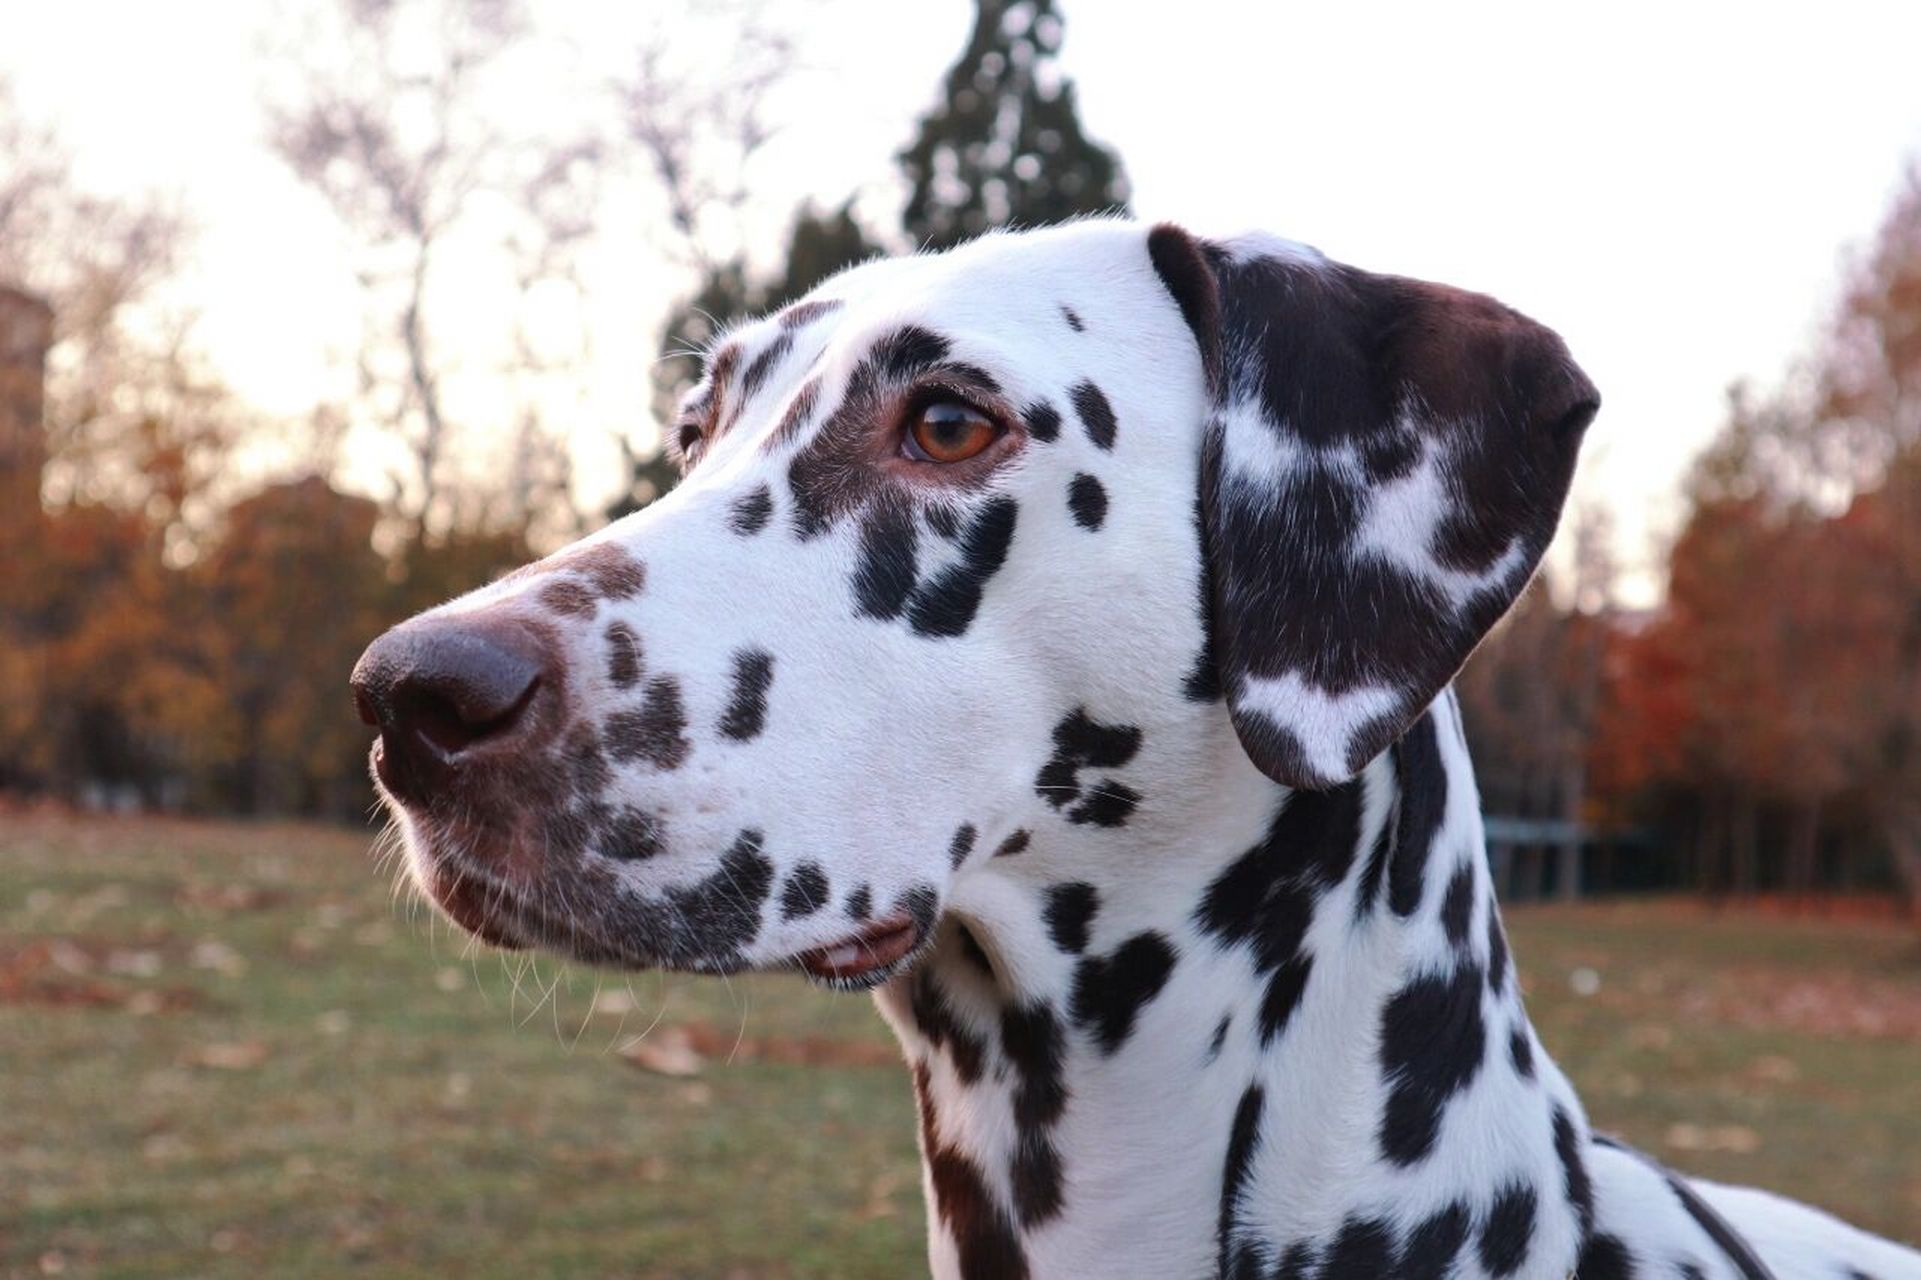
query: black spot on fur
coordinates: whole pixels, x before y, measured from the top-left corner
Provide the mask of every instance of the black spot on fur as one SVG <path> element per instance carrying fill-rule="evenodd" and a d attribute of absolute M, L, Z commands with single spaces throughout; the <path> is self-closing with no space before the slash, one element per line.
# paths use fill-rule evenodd
<path fill-rule="evenodd" d="M 1108 956 L 1083 957 L 1076 969 L 1070 1009 L 1075 1024 L 1092 1033 L 1103 1052 L 1112 1055 L 1129 1039 L 1140 1010 L 1160 992 L 1175 964 L 1175 952 L 1165 936 L 1146 930 L 1131 937 Z"/>
<path fill-rule="evenodd" d="M 916 590 L 908 613 L 915 632 L 928 637 L 957 637 L 968 629 L 979 607 L 985 586 L 1004 564 L 1014 536 L 1018 505 L 1014 499 L 1003 496 L 991 499 L 967 527 L 962 536 L 959 561 Z"/>
<path fill-rule="evenodd" d="M 1584 1234 L 1592 1229 L 1594 1210 L 1592 1184 L 1584 1163 L 1580 1139 L 1571 1116 L 1564 1108 L 1557 1106 L 1554 1110 L 1552 1124 L 1555 1151 L 1563 1170 L 1566 1199 L 1577 1215 Z"/>
<path fill-rule="evenodd" d="M 740 650 L 733 656 L 733 690 L 731 699 L 718 727 L 722 736 L 737 741 L 750 741 L 763 731 L 767 713 L 767 694 L 772 681 L 774 656 L 763 649 Z"/>
<path fill-rule="evenodd" d="M 978 839 L 977 829 L 971 824 L 963 824 L 957 830 L 950 843 L 949 854 L 950 866 L 957 871 L 971 854 Z"/>
<path fill-rule="evenodd" d="M 1001 1036 L 1004 1054 L 1016 1077 L 1013 1093 L 1015 1144 L 1010 1179 L 1015 1211 L 1023 1227 L 1033 1228 L 1058 1213 L 1062 1204 L 1062 1174 L 1060 1158 L 1050 1132 L 1063 1113 L 1068 1096 L 1064 1078 L 1065 1042 L 1053 1008 L 1045 1004 L 1012 1005 L 1002 1013 Z"/>
<path fill-rule="evenodd" d="M 1534 1074 L 1533 1052 L 1529 1036 L 1525 1027 L 1515 1027 L 1510 1036 L 1510 1054 L 1516 1073 L 1524 1079 L 1532 1079 Z"/>
<path fill-rule="evenodd" d="M 1312 1280 L 1316 1258 L 1315 1250 L 1310 1242 L 1298 1241 L 1290 1245 L 1274 1275 L 1273 1280 Z"/>
<path fill-rule="evenodd" d="M 1474 902 L 1474 881 L 1471 867 L 1463 864 L 1451 878 L 1443 901 L 1441 919 L 1448 940 L 1457 949 L 1466 947 L 1469 933 Z"/>
<path fill-rule="evenodd" d="M 801 328 L 815 320 L 838 309 L 844 305 L 839 299 L 821 299 L 797 302 L 780 311 L 776 318 L 783 329 L 794 330 Z"/>
<path fill-rule="evenodd" d="M 670 676 L 661 676 L 649 681 L 640 710 L 619 712 L 607 718 L 605 736 L 608 749 L 617 761 L 644 759 L 660 770 L 674 770 L 684 762 L 693 745 L 685 735 L 687 721 L 678 680 Z"/>
<path fill-rule="evenodd" d="M 950 541 L 958 536 L 961 529 L 959 512 L 956 508 L 943 504 L 935 504 L 926 508 L 924 513 L 928 526 L 937 536 Z"/>
<path fill-rule="evenodd" d="M 1029 435 L 1038 442 L 1051 443 L 1058 438 L 1062 418 L 1053 407 L 1045 402 L 1036 402 L 1025 409 L 1023 415 Z"/>
<path fill-rule="evenodd" d="M 909 1006 L 912 1019 L 920 1032 L 933 1047 L 947 1051 L 962 1082 L 970 1085 L 979 1081 L 983 1069 L 986 1047 L 983 1038 L 957 1020 L 931 969 L 923 968 L 913 977 Z"/>
<path fill-rule="evenodd" d="M 709 876 L 654 897 L 622 896 L 608 903 L 609 931 L 647 946 L 653 965 L 723 969 L 738 967 L 740 951 L 759 933 L 761 909 L 771 891 L 774 878 L 773 864 L 762 853 L 762 834 L 756 830 L 743 830 Z M 632 963 L 631 956 L 598 955 L 583 950 L 582 960 Z"/>
<path fill-rule="evenodd" d="M 1193 511 L 1199 562 L 1197 575 L 1198 617 L 1202 632 L 1202 643 L 1183 683 L 1183 696 L 1190 701 L 1206 703 L 1218 702 L 1222 696 L 1220 673 L 1214 650 L 1214 618 L 1209 565 L 1208 532 L 1198 500 Z"/>
<path fill-rule="evenodd" d="M 602 541 L 568 552 L 561 553 L 557 558 L 567 571 L 586 578 L 594 592 L 605 599 L 622 600 L 631 598 L 644 591 L 646 576 L 644 564 L 614 542 Z"/>
<path fill-rule="evenodd" d="M 938 914 L 939 898 L 937 890 L 930 885 L 918 885 L 902 893 L 896 900 L 895 909 L 908 915 L 918 933 L 924 935 L 932 929 Z"/>
<path fill-rule="evenodd" d="M 662 850 L 661 825 L 657 816 L 629 807 L 621 807 L 601 829 L 598 850 L 603 857 L 618 861 L 641 861 L 656 855 Z"/>
<path fill-rule="evenodd" d="M 1076 332 L 1084 332 L 1085 326 L 1076 310 L 1063 304 L 1060 309 L 1063 317 L 1071 329 Z"/>
<path fill-rule="evenodd" d="M 1490 992 L 1499 994 L 1506 980 L 1509 958 L 1509 952 L 1497 908 L 1490 897 L 1487 930 L 1487 942 L 1489 954 L 1488 983 Z"/>
<path fill-rule="evenodd" d="M 608 647 L 608 680 L 618 689 L 628 689 L 639 681 L 643 668 L 640 644 L 634 632 L 625 623 L 612 623 L 606 630 L 605 637 Z"/>
<path fill-rule="evenodd" d="M 782 892 L 780 907 L 782 919 L 790 920 L 811 915 L 826 905 L 830 896 L 828 879 L 821 867 L 812 861 L 800 865 L 789 877 Z"/>
<path fill-rule="evenodd" d="M 539 603 L 552 611 L 569 617 L 584 617 L 593 615 L 596 608 L 596 598 L 590 590 L 580 582 L 569 579 L 560 579 L 548 583 L 542 587 L 538 595 Z"/>
<path fill-rule="evenodd" d="M 937 1214 L 956 1243 L 961 1275 L 972 1280 L 1027 1280 L 1029 1272 L 1014 1223 L 991 1195 L 979 1168 L 965 1155 L 939 1142 L 929 1069 L 923 1064 L 915 1066 L 915 1089 L 920 1108 L 922 1148 Z"/>
<path fill-rule="evenodd" d="M 1679 1264 L 1678 1271 L 1681 1280 L 1708 1280 L 1705 1271 L 1697 1264 L 1691 1261 L 1684 1261 Z M 1869 1280 L 1861 1273 L 1850 1268 L 1847 1273 L 1847 1280 Z"/>
<path fill-rule="evenodd" d="M 1078 881 L 1050 885 L 1046 892 L 1043 918 L 1052 942 L 1064 952 L 1078 954 L 1084 951 L 1089 941 L 1091 923 L 1099 908 L 1099 894 L 1094 885 Z"/>
<path fill-rule="evenodd" d="M 769 487 L 763 484 L 735 500 L 731 506 L 729 520 L 730 529 L 742 536 L 750 536 L 762 530 L 770 520 L 773 508 L 773 500 Z"/>
<path fill-rule="evenodd" d="M 1117 430 L 1117 423 L 1112 407 L 1103 392 L 1091 381 L 1082 381 L 1071 388 L 1070 395 L 1074 407 L 1091 441 L 1104 452 L 1114 447 Z"/>
<path fill-rule="evenodd" d="M 1394 1239 L 1390 1225 L 1383 1220 L 1351 1218 L 1344 1223 L 1331 1248 L 1319 1275 L 1319 1280 L 1379 1280 L 1393 1273 Z"/>
<path fill-rule="evenodd" d="M 1486 1035 L 1480 1007 L 1482 974 L 1470 964 L 1447 976 L 1427 974 L 1414 978 L 1388 1002 L 1381 1019 L 1382 1066 L 1390 1092 L 1379 1133 L 1383 1154 L 1397 1165 L 1408 1166 L 1426 1157 L 1434 1147 L 1447 1101 L 1471 1082 L 1482 1064 Z"/>
<path fill-rule="evenodd" d="M 1097 478 L 1086 473 L 1077 473 L 1070 483 L 1068 501 L 1070 511 L 1076 523 L 1087 530 L 1097 530 L 1102 526 L 1107 512 L 1108 502 L 1106 491 Z"/>
<path fill-rule="evenodd" d="M 917 538 L 915 526 L 907 513 L 894 505 L 883 505 L 862 517 L 859 560 L 853 582 L 858 615 L 882 619 L 896 618 L 904 611 L 915 587 L 917 575 Z"/>
<path fill-rule="evenodd" d="M 1478 1243 L 1479 1258 L 1490 1276 L 1498 1278 L 1515 1274 L 1525 1262 L 1533 1237 L 1537 1205 L 1536 1193 L 1532 1187 L 1517 1182 L 1506 1186 L 1498 1193 L 1487 1218 L 1483 1223 Z"/>
<path fill-rule="evenodd" d="M 1396 1280 L 1445 1280 L 1456 1275 L 1455 1262 L 1469 1231 L 1469 1213 L 1465 1205 L 1457 1202 L 1423 1220 L 1409 1235 L 1402 1246 L 1400 1267 L 1394 1273 Z"/>
<path fill-rule="evenodd" d="M 871 887 L 864 883 L 857 887 L 847 900 L 844 910 L 848 917 L 857 922 L 866 920 L 870 916 L 872 908 L 872 898 Z"/>
<path fill-rule="evenodd" d="M 1422 716 L 1393 748 L 1395 769 L 1400 790 L 1400 805 L 1388 879 L 1390 906 L 1399 916 L 1408 917 L 1419 908 L 1429 854 L 1446 812 L 1447 778 L 1432 714 Z"/>
<path fill-rule="evenodd" d="M 1224 1015 L 1217 1024 L 1209 1042 L 1205 1057 L 1206 1061 L 1211 1062 L 1217 1059 L 1224 1046 L 1225 1040 L 1232 1025 L 1232 1014 Z"/>
<path fill-rule="evenodd" d="M 783 331 L 750 361 L 741 378 L 736 405 L 743 404 L 754 396 L 774 368 L 792 349 L 794 340 L 791 333 Z"/>
<path fill-rule="evenodd" d="M 1262 1267 L 1258 1252 L 1236 1239 L 1239 1198 L 1249 1175 L 1260 1141 L 1260 1126 L 1264 1109 L 1264 1091 L 1257 1082 L 1246 1087 L 1236 1109 L 1224 1162 L 1217 1231 L 1219 1272 L 1222 1277 L 1248 1276 L 1256 1280 Z"/>
<path fill-rule="evenodd" d="M 1065 815 L 1072 824 L 1108 827 L 1124 826 L 1142 799 L 1137 791 L 1113 779 L 1104 779 L 1083 791 L 1083 800 Z"/>
<path fill-rule="evenodd" d="M 1110 778 L 1084 789 L 1078 773 L 1082 767 L 1119 768 L 1133 759 L 1141 743 L 1141 731 L 1135 726 L 1101 724 L 1078 707 L 1053 729 L 1054 753 L 1036 776 L 1036 791 L 1057 810 L 1074 804 L 1067 816 L 1072 823 L 1105 826 L 1123 825 L 1140 800 L 1138 793 Z"/>
<path fill-rule="evenodd" d="M 1635 1280 L 1637 1273 L 1631 1256 L 1623 1242 L 1614 1236 L 1604 1233 L 1596 1233 L 1586 1240 L 1580 1253 L 1575 1272 L 1576 1280 Z"/>
<path fill-rule="evenodd" d="M 1247 946 L 1252 952 L 1257 972 L 1268 979 L 1261 1010 L 1262 1045 L 1269 1043 L 1284 1030 L 1306 989 L 1313 961 L 1306 949 L 1306 934 L 1320 895 L 1345 878 L 1359 839 L 1362 799 L 1360 784 L 1350 783 L 1329 791 L 1292 793 L 1271 822 L 1262 841 L 1222 871 L 1210 885 L 1195 918 L 1197 924 L 1223 947 Z"/>
<path fill-rule="evenodd" d="M 1357 887 L 1355 901 L 1355 916 L 1358 921 L 1371 914 L 1381 898 L 1381 889 L 1394 845 L 1398 799 L 1397 796 L 1373 838 Z M 1363 779 L 1365 785 L 1391 788 L 1396 785 L 1377 776 L 1371 779 Z"/>
<path fill-rule="evenodd" d="M 1025 829 L 1017 829 L 1007 837 L 995 851 L 993 856 L 998 857 L 1015 856 L 1025 851 L 1031 842 L 1031 833 Z"/>

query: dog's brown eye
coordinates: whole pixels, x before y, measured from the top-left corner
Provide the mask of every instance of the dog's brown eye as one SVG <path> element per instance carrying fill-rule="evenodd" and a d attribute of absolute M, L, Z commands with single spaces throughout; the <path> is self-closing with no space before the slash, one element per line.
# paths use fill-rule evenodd
<path fill-rule="evenodd" d="M 998 438 L 1000 430 L 989 418 L 971 407 L 956 401 L 937 401 L 919 410 L 910 421 L 903 445 L 908 456 L 918 460 L 945 464 L 963 461 L 978 455 Z"/>

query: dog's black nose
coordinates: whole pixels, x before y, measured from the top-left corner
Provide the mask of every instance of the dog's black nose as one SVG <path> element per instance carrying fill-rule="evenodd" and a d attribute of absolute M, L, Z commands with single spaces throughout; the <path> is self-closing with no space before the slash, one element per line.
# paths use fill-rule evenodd
<path fill-rule="evenodd" d="M 350 679 L 362 720 L 381 729 L 376 767 L 384 784 L 401 800 L 421 801 L 481 761 L 512 759 L 524 745 L 535 720 L 534 705 L 543 688 L 553 685 L 550 648 L 540 634 L 518 619 L 483 613 L 416 618 L 381 635 L 361 656 Z"/>

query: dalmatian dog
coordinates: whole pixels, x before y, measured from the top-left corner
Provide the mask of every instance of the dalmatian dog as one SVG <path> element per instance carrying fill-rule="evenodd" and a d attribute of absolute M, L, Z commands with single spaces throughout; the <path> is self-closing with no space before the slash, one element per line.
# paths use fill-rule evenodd
<path fill-rule="evenodd" d="M 1450 680 L 1538 566 L 1599 398 L 1555 334 L 1484 296 L 1353 269 L 1276 237 L 1203 240 L 1174 227 L 1091 221 L 856 267 L 719 344 L 673 429 L 686 477 L 669 496 L 583 542 L 395 629 L 370 646 L 353 677 L 361 714 L 380 729 L 372 760 L 422 888 L 460 925 L 501 948 L 549 948 L 597 965 L 720 973 L 795 968 L 834 988 L 872 991 L 903 1047 L 918 1099 L 933 1274 L 970 1280 L 1083 1277 L 1917 1280 L 1921 1255 L 1769 1194 L 1687 1180 L 1598 1135 L 1528 1021 L 1489 880 L 1477 794 Z"/>

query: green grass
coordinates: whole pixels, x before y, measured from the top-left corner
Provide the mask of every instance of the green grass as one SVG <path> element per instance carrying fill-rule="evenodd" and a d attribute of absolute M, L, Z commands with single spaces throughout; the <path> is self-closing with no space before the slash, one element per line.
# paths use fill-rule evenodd
<path fill-rule="evenodd" d="M 609 981 L 595 1011 L 596 976 L 544 962 L 522 974 L 393 899 L 357 835 L 320 827 L 0 817 L 0 1272 L 135 1276 L 388 1275 L 893 1278 L 922 1270 L 922 1227 L 909 1086 L 867 1001 L 823 994 L 788 979 Z M 1890 1234 L 1921 1218 L 1921 958 L 1910 930 L 1861 920 L 1788 921 L 1659 903 L 1507 913 L 1541 1035 L 1583 1088 L 1596 1121 L 1694 1172 L 1784 1189 Z M 613 1050 L 653 1024 L 648 1045 L 687 1025 L 709 1058 L 695 1078 L 641 1071 Z M 1600 975 L 1598 992 L 1574 995 L 1569 974 L 1586 967 Z"/>

